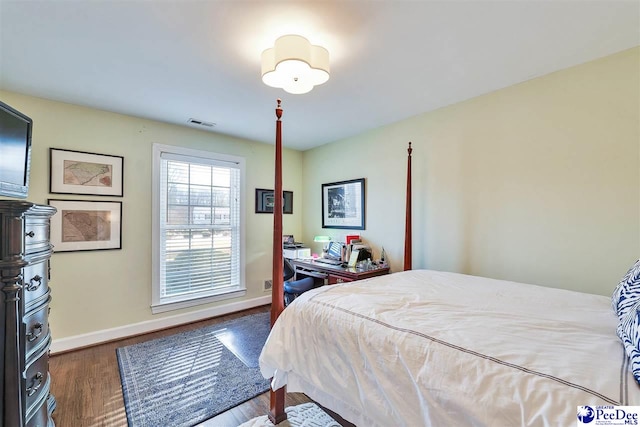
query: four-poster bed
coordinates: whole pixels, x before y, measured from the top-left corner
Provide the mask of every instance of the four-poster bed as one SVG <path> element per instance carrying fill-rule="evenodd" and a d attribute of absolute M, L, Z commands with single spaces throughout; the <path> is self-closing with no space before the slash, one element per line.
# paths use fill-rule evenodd
<path fill-rule="evenodd" d="M 270 420 L 276 424 L 284 419 L 284 387 L 303 394 L 358 426 L 523 425 L 573 425 L 576 421 L 576 407 L 584 405 L 640 405 L 640 390 L 629 367 L 629 360 L 615 332 L 619 321 L 607 297 L 513 282 L 428 270 L 411 270 L 411 150 L 408 146 L 407 199 L 404 272 L 348 283 L 315 288 L 301 295 L 283 311 L 282 278 L 282 207 L 275 204 L 274 215 L 272 330 L 260 357 L 261 372 L 272 380 Z M 276 136 L 276 195 L 281 191 L 281 108 L 278 100 Z"/>

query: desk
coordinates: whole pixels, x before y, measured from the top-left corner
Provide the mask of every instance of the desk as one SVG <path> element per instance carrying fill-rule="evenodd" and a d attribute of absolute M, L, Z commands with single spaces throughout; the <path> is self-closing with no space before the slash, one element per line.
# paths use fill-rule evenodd
<path fill-rule="evenodd" d="M 293 259 L 289 261 L 295 267 L 296 273 L 296 279 L 301 279 L 298 275 L 312 277 L 325 280 L 328 285 L 339 283 L 349 282 L 368 278 L 388 274 L 389 272 L 389 267 L 377 267 L 367 270 L 360 270 L 354 267 L 343 267 L 339 265 L 334 265 L 318 262 L 311 259 Z"/>

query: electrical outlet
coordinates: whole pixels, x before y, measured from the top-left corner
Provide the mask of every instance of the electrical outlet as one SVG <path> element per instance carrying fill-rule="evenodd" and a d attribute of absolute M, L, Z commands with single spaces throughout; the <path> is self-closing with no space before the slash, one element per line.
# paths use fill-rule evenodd
<path fill-rule="evenodd" d="M 268 279 L 264 281 L 264 291 L 270 291 L 272 288 L 272 280 Z"/>

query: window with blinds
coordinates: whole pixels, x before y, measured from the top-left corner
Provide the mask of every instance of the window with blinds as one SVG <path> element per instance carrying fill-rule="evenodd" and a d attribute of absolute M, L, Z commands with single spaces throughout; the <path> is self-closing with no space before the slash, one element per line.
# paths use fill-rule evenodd
<path fill-rule="evenodd" d="M 241 183 L 244 162 L 206 152 L 197 152 L 197 157 L 193 151 L 172 147 L 171 151 L 160 149 L 157 154 L 158 178 L 158 210 L 157 287 L 154 297 L 154 305 L 163 305 L 223 295 L 237 296 L 236 292 L 244 289 L 242 269 L 242 248 Z"/>

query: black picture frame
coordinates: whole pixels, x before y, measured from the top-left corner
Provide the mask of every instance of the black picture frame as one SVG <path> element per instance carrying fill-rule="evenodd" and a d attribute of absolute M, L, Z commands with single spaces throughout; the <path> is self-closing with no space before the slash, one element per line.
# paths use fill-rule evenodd
<path fill-rule="evenodd" d="M 102 154 L 55 148 L 49 148 L 49 163 L 50 171 L 49 189 L 51 194 L 63 194 L 122 197 L 124 185 L 123 173 L 124 169 L 124 156 Z"/>
<path fill-rule="evenodd" d="M 72 200 L 48 199 L 48 204 L 56 208 L 57 212 L 51 217 L 50 232 L 50 239 L 56 253 L 61 252 L 92 251 L 122 249 L 122 201 Z"/>
<path fill-rule="evenodd" d="M 255 194 L 255 213 L 273 213 L 274 199 L 274 190 L 266 189 L 256 189 Z M 283 214 L 293 214 L 293 191 L 283 191 Z"/>
<path fill-rule="evenodd" d="M 322 200 L 322 228 L 348 229 L 361 230 L 365 230 L 365 178 L 360 178 L 351 180 L 322 184 L 321 188 Z"/>

